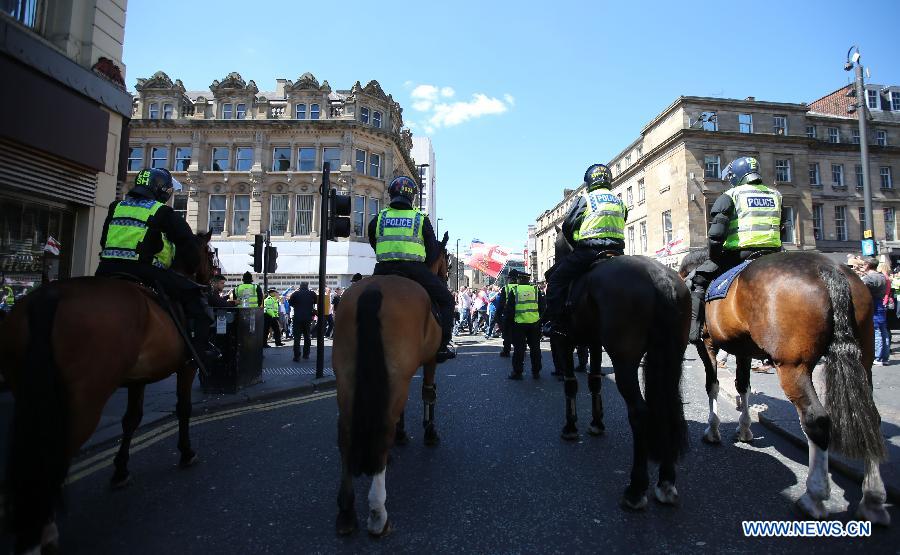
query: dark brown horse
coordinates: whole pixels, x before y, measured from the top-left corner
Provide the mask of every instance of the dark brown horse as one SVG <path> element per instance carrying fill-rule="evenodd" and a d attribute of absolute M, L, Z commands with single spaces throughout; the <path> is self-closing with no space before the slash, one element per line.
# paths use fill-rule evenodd
<path fill-rule="evenodd" d="M 718 443 L 720 439 L 716 400 L 719 391 L 713 348 L 721 348 L 737 357 L 736 384 L 740 412 L 738 441 L 751 442 L 749 403 L 750 358 L 769 358 L 776 368 L 782 388 L 797 410 L 801 425 L 808 439 L 810 463 L 805 493 L 796 503 L 807 515 L 819 519 L 828 517 L 824 502 L 829 498 L 828 447 L 851 457 L 865 460 L 863 498 L 856 515 L 881 525 L 888 525 L 891 519 L 884 507 L 886 493 L 878 468 L 886 452 L 880 430 L 880 417 L 872 396 L 871 368 L 874 356 L 873 301 L 868 289 L 852 271 L 817 253 L 801 252 L 782 252 L 764 256 L 752 262 L 733 282 L 725 298 L 706 303 L 706 325 L 697 348 L 706 371 L 706 385 L 710 405 L 709 426 L 704 435 L 705 442 Z M 825 408 L 820 402 L 812 382 L 812 371 L 824 356 L 827 389 Z M 679 273 L 684 277 L 707 257 L 691 253 L 683 262 Z"/>
<path fill-rule="evenodd" d="M 633 436 L 633 461 L 630 481 L 619 503 L 628 510 L 642 510 L 647 504 L 646 491 L 649 485 L 648 460 L 660 462 L 659 479 L 654 491 L 656 499 L 663 504 L 676 504 L 678 494 L 675 485 L 675 463 L 686 447 L 686 425 L 680 388 L 683 360 L 690 322 L 690 302 L 688 290 L 676 273 L 654 260 L 641 256 L 618 256 L 598 263 L 574 283 L 571 314 L 574 333 L 567 337 L 554 339 L 552 348 L 562 354 L 554 357 L 555 364 L 564 364 L 566 407 L 566 423 L 561 436 L 567 440 L 577 439 L 575 401 L 577 389 L 571 354 L 575 345 L 589 345 L 592 356 L 599 357 L 605 349 L 614 365 L 616 386 L 626 403 Z M 592 419 L 589 432 L 598 436 L 604 429 L 601 390 L 600 360 L 592 360 L 588 382 L 592 400 Z M 561 259 L 570 249 L 561 232 L 556 243 L 556 259 Z M 644 358 L 644 396 L 641 391 L 638 368 Z"/>
<path fill-rule="evenodd" d="M 430 298 L 425 289 L 410 279 L 398 276 L 387 275 L 367 277 L 350 287 L 342 298 L 335 320 L 333 359 L 339 412 L 338 433 L 342 464 L 341 480 L 338 499 L 337 533 L 351 534 L 357 527 L 352 478 L 363 474 L 373 477 L 368 497 L 370 510 L 367 525 L 370 534 L 380 536 L 388 532 L 390 527 L 385 508 L 385 472 L 389 450 L 402 423 L 410 383 L 418 368 L 423 367 L 422 397 L 424 405 L 425 444 L 434 446 L 438 441 L 434 420 L 436 355 L 441 339 L 441 326 L 432 314 Z M 441 253 L 431 265 L 430 270 L 446 282 L 449 265 L 446 249 L 448 236 L 445 232 L 441 246 Z"/>
<path fill-rule="evenodd" d="M 141 420 L 145 385 L 177 373 L 177 413 L 179 421 L 179 446 L 182 467 L 192 464 L 196 457 L 190 446 L 188 429 L 191 410 L 190 391 L 196 369 L 171 317 L 147 289 L 130 281 L 100 277 L 83 277 L 46 284 L 19 301 L 0 328 L 0 360 L 4 361 L 3 372 L 16 398 L 10 452 L 7 504 L 18 553 L 57 542 L 53 515 L 71 459 L 96 428 L 106 402 L 120 386 L 128 387 L 128 406 L 122 422 L 123 438 L 115 462 L 112 486 L 122 486 L 130 480 L 127 465 L 131 439 Z M 212 258 L 208 246 L 210 234 L 198 234 L 194 242 L 200 253 L 198 268 L 173 268 L 199 282 L 208 283 Z"/>

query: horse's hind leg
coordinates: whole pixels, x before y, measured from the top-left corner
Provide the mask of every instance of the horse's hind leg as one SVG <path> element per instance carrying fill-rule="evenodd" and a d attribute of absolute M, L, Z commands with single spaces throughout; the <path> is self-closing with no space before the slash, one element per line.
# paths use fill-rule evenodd
<path fill-rule="evenodd" d="M 552 346 L 558 351 L 557 361 L 563 366 L 564 382 L 564 387 L 566 403 L 566 422 L 560 436 L 565 440 L 573 441 L 578 439 L 576 403 L 576 398 L 578 387 L 578 382 L 573 370 L 574 363 L 572 359 L 572 351 L 573 347 L 569 344 L 568 340 L 561 337 L 557 337 L 552 339 L 556 344 Z"/>
<path fill-rule="evenodd" d="M 736 373 L 735 384 L 738 395 L 737 402 L 737 409 L 741 411 L 738 423 L 739 423 L 736 440 L 740 442 L 749 443 L 754 439 L 750 426 L 752 421 L 749 408 L 750 378 L 751 358 L 744 356 L 736 356 Z"/>
<path fill-rule="evenodd" d="M 423 384 L 422 388 L 423 410 L 423 425 L 425 432 L 425 436 L 424 441 L 426 446 L 434 446 L 441 442 L 434 423 L 434 412 L 436 401 L 436 392 L 435 375 L 436 363 L 428 363 L 423 368 Z"/>
<path fill-rule="evenodd" d="M 336 523 L 336 530 L 339 535 L 347 535 L 355 531 L 358 526 L 357 516 L 355 510 L 355 496 L 350 468 L 348 461 L 348 452 L 349 448 L 347 439 L 349 433 L 344 432 L 343 428 L 339 422 L 339 441 L 342 463 L 341 479 L 338 497 L 338 503 L 339 511 Z"/>
<path fill-rule="evenodd" d="M 616 384 L 627 405 L 629 422 L 633 435 L 633 462 L 629 485 L 626 488 L 620 503 L 622 507 L 631 510 L 643 510 L 647 504 L 646 491 L 649 485 L 648 462 L 648 450 L 647 446 L 649 409 L 641 393 L 638 377 L 638 367 L 640 359 L 629 361 L 625 364 L 618 362 L 611 352 L 610 355 L 614 363 L 616 378 Z"/>
<path fill-rule="evenodd" d="M 186 468 L 194 464 L 197 460 L 196 452 L 192 451 L 189 434 L 189 422 L 192 411 L 191 396 L 191 389 L 193 382 L 195 372 L 195 368 L 191 365 L 187 365 L 177 372 L 177 397 L 176 412 L 179 423 L 179 433 L 178 448 L 181 454 L 179 464 L 181 468 Z"/>
<path fill-rule="evenodd" d="M 695 344 L 699 358 L 704 367 L 705 375 L 705 386 L 708 397 L 709 410 L 708 421 L 708 425 L 702 437 L 702 441 L 709 444 L 721 444 L 720 423 L 720 419 L 717 413 L 718 409 L 717 402 L 719 391 L 719 383 L 717 377 L 717 370 L 714 352 L 708 338 L 703 341 Z"/>
<path fill-rule="evenodd" d="M 119 449 L 114 459 L 115 470 L 110 482 L 111 487 L 115 489 L 128 485 L 131 481 L 131 477 L 127 467 L 129 460 L 129 451 L 133 436 L 141 421 L 145 388 L 144 384 L 135 384 L 128 386 L 128 397 L 127 408 L 122 420 L 123 435 Z"/>
<path fill-rule="evenodd" d="M 884 506 L 886 499 L 886 490 L 880 474 L 879 466 L 877 461 L 868 458 L 865 462 L 865 475 L 862 486 L 863 494 L 863 498 L 858 507 L 856 513 L 857 518 L 869 521 L 882 526 L 888 526 L 891 520 L 890 516 Z"/>
<path fill-rule="evenodd" d="M 591 396 L 592 418 L 591 424 L 588 428 L 588 433 L 592 435 L 601 435 L 605 430 L 605 426 L 603 422 L 604 413 L 601 392 L 602 383 L 601 366 L 596 360 L 590 366 L 590 371 L 588 377 L 588 384 Z M 598 344 L 591 347 L 591 352 L 596 353 L 602 353 L 602 346 Z M 579 347 L 579 360 L 581 360 L 580 351 L 581 347 Z"/>
<path fill-rule="evenodd" d="M 390 525 L 387 512 L 385 506 L 386 497 L 385 480 L 385 469 L 382 470 L 373 476 L 371 485 L 368 497 L 370 510 L 367 525 L 368 530 L 371 535 L 378 537 L 383 536 L 390 532 Z"/>

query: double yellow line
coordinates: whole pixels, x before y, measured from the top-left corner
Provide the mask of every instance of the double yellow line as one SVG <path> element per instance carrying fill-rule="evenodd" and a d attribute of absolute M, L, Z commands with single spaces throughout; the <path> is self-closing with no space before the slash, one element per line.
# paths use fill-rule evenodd
<path fill-rule="evenodd" d="M 304 404 L 336 396 L 336 391 L 327 391 L 265 403 L 256 404 L 222 411 L 190 419 L 190 426 L 194 427 L 203 424 L 250 414 L 275 410 L 296 405 Z M 109 448 L 71 465 L 69 475 L 66 481 L 68 485 L 108 467 L 112 466 L 114 457 L 118 450 L 117 446 Z M 176 420 L 159 426 L 134 437 L 129 452 L 133 454 L 178 433 L 178 422 Z"/>

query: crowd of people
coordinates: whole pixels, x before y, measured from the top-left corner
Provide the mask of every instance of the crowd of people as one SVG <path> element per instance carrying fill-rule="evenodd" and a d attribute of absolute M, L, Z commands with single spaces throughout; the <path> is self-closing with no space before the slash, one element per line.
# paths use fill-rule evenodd
<path fill-rule="evenodd" d="M 847 263 L 862 280 L 869 290 L 873 298 L 874 310 L 873 319 L 875 335 L 875 365 L 886 365 L 890 362 L 891 333 L 888 323 L 888 311 L 894 311 L 896 316 L 900 319 L 900 272 L 900 265 L 892 271 L 888 261 L 872 257 L 861 257 L 853 255 L 848 255 Z"/>

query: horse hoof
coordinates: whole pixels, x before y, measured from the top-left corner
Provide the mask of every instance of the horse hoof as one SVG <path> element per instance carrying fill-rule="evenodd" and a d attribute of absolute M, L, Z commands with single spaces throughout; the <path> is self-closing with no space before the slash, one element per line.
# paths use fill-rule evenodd
<path fill-rule="evenodd" d="M 395 438 L 395 445 L 400 446 L 404 446 L 408 444 L 410 440 L 409 435 L 405 432 L 397 432 Z"/>
<path fill-rule="evenodd" d="M 197 463 L 199 459 L 196 453 L 192 453 L 186 457 L 182 457 L 179 463 L 179 467 L 183 469 L 189 468 Z"/>
<path fill-rule="evenodd" d="M 855 514 L 857 519 L 868 521 L 876 525 L 886 527 L 890 525 L 891 519 L 890 515 L 882 504 L 878 504 L 877 506 L 870 506 L 864 499 L 858 507 Z"/>
<path fill-rule="evenodd" d="M 346 513 L 342 512 L 339 512 L 336 524 L 336 531 L 338 535 L 343 536 L 349 535 L 355 532 L 358 528 L 358 522 L 355 513 L 351 512 Z"/>
<path fill-rule="evenodd" d="M 598 436 L 602 435 L 605 431 L 605 427 L 603 424 L 597 425 L 591 424 L 588 428 L 588 433 L 593 436 Z"/>
<path fill-rule="evenodd" d="M 748 427 L 744 429 L 739 429 L 735 436 L 736 442 L 745 443 L 750 443 L 754 440 L 754 436 L 752 432 Z"/>
<path fill-rule="evenodd" d="M 382 515 L 377 511 L 371 511 L 368 523 L 368 531 L 370 536 L 374 538 L 380 538 L 389 534 L 392 530 L 392 526 L 386 514 L 383 516 L 384 520 L 382 525 L 381 521 Z M 373 521 L 373 516 L 375 517 Z"/>
<path fill-rule="evenodd" d="M 636 512 L 643 511 L 647 507 L 648 501 L 647 496 L 643 494 L 635 499 L 631 499 L 629 495 L 625 493 L 620 501 L 620 506 L 626 510 Z"/>
<path fill-rule="evenodd" d="M 440 438 L 435 430 L 430 433 L 426 432 L 424 442 L 425 446 L 437 446 L 440 442 Z"/>
<path fill-rule="evenodd" d="M 713 431 L 711 428 L 707 428 L 704 433 L 701 439 L 704 443 L 711 445 L 717 445 L 721 444 L 721 435 L 718 430 Z"/>
<path fill-rule="evenodd" d="M 654 491 L 656 500 L 663 505 L 676 505 L 678 501 L 678 493 L 676 487 L 671 483 L 665 482 L 656 486 Z"/>
<path fill-rule="evenodd" d="M 574 426 L 565 426 L 561 434 L 561 438 L 567 441 L 576 441 L 580 438 L 576 427 Z"/>
<path fill-rule="evenodd" d="M 124 477 L 116 475 L 113 476 L 110 482 L 110 488 L 113 490 L 117 490 L 122 489 L 130 485 L 134 481 L 130 473 L 126 473 Z"/>
<path fill-rule="evenodd" d="M 828 513 L 822 501 L 813 499 L 808 492 L 807 492 L 797 500 L 796 504 L 800 511 L 805 515 L 815 520 L 822 520 L 828 517 Z"/>

